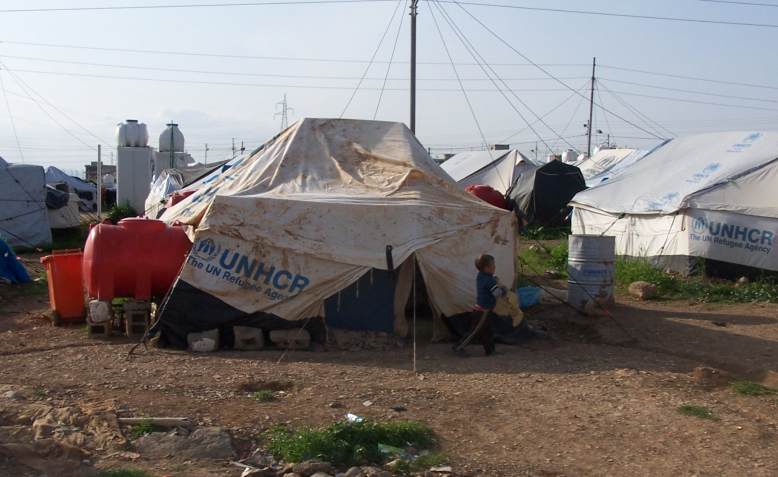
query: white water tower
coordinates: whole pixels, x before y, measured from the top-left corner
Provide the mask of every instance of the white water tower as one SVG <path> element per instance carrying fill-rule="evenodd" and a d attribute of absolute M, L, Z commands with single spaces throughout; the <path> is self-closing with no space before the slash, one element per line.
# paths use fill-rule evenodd
<path fill-rule="evenodd" d="M 118 123 L 116 132 L 117 140 L 117 205 L 130 205 L 139 215 L 144 215 L 145 200 L 149 193 L 152 174 L 152 149 L 148 147 L 148 131 L 145 124 L 140 123 L 136 120 L 129 119 L 122 123 Z"/>

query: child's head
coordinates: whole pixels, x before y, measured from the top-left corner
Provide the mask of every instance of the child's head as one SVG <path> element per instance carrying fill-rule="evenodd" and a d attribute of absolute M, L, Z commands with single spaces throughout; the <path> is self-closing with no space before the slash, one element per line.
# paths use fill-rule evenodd
<path fill-rule="evenodd" d="M 493 256 L 486 254 L 482 254 L 476 258 L 475 263 L 476 268 L 481 272 L 491 274 L 495 273 L 495 260 Z"/>

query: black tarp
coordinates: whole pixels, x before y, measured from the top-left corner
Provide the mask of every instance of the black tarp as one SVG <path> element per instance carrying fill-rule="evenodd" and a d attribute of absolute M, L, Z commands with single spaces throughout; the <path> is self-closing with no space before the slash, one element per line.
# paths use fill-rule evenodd
<path fill-rule="evenodd" d="M 585 178 L 578 167 L 555 160 L 525 173 L 517 179 L 510 193 L 509 204 L 519 217 L 531 224 L 547 226 L 559 226 L 563 224 L 569 212 L 568 204 L 576 194 L 586 188 Z"/>
<path fill-rule="evenodd" d="M 48 209 L 52 210 L 56 210 L 66 206 L 69 202 L 70 197 L 68 191 L 63 191 L 51 186 L 47 185 L 46 188 L 46 195 L 45 202 Z"/>

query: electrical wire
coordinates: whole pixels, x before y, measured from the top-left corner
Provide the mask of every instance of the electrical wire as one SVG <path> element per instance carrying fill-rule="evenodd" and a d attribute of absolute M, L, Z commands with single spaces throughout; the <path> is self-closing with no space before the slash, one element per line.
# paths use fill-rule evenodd
<path fill-rule="evenodd" d="M 608 114 L 604 112 L 603 117 L 605 122 L 608 133 L 611 137 L 614 131 L 611 127 L 608 118 Z M 595 82 L 595 92 L 599 100 L 600 104 L 604 104 L 600 93 L 599 82 Z"/>
<path fill-rule="evenodd" d="M 493 153 L 489 147 L 484 133 L 468 95 L 466 90 L 462 81 L 459 81 L 460 88 L 471 114 L 481 138 L 483 146 L 488 152 L 490 158 L 490 162 L 494 161 Z M 452 69 L 459 80 L 460 76 L 443 34 L 434 12 L 434 9 L 429 9 L 430 13 L 439 36 L 447 56 L 450 60 Z M 506 188 L 510 186 L 510 184 L 506 184 L 503 178 L 500 177 Z"/>
<path fill-rule="evenodd" d="M 11 125 L 16 144 L 22 163 L 26 162 L 25 161 L 24 156 L 16 127 L 14 118 L 6 92 L 4 81 L 2 75 L 2 71 L 0 71 L 0 88 L 2 91 L 7 111 Z"/>
<path fill-rule="evenodd" d="M 683 75 L 669 73 L 665 73 L 647 70 L 609 65 L 598 65 L 599 68 L 603 68 L 630 72 L 681 79 L 700 81 L 719 84 L 740 86 L 765 89 L 778 90 L 778 86 L 739 82 L 733 81 L 712 79 L 703 77 Z"/>
<path fill-rule="evenodd" d="M 621 80 L 610 78 L 601 77 L 597 79 L 604 79 L 613 83 L 637 86 L 661 90 L 688 93 L 707 96 L 751 101 L 775 103 L 778 103 L 778 100 L 766 98 L 748 97 L 722 94 L 686 89 L 661 86 L 638 82 Z"/>
<path fill-rule="evenodd" d="M 577 96 L 575 92 L 568 96 L 568 97 L 551 109 L 541 116 L 545 119 L 547 117 L 568 102 L 573 98 Z M 503 143 L 510 141 L 514 137 L 529 129 L 527 126 L 525 126 L 509 136 L 498 142 Z M 577 89 L 579 91 L 587 85 L 585 84 Z M 537 119 L 533 124 L 537 124 Z"/>
<path fill-rule="evenodd" d="M 526 108 L 531 113 L 548 129 L 556 136 L 564 141 L 560 135 L 552 128 L 512 90 L 508 86 L 500 77 L 494 69 L 486 62 L 484 58 L 467 38 L 453 19 L 437 1 L 433 0 L 433 4 L 437 7 L 449 25 L 476 62 L 480 62 L 482 71 L 488 78 L 492 78 L 489 73 L 490 71 L 494 77 L 502 83 L 507 90 L 511 92 L 518 102 Z M 541 137 L 534 127 L 506 95 L 494 79 L 492 82 L 495 87 L 501 94 L 506 101 L 538 138 Z M 543 144 L 552 152 L 548 144 L 543 140 Z M 571 147 L 573 145 L 568 143 Z"/>
<path fill-rule="evenodd" d="M 392 49 L 389 61 L 379 95 L 374 113 L 372 119 L 375 120 L 378 114 L 383 96 L 386 85 L 388 80 L 392 65 L 399 39 L 402 28 L 404 17 L 401 13 L 396 35 L 394 40 Z M 407 0 L 405 0 L 402 11 L 404 11 L 407 5 Z"/>
<path fill-rule="evenodd" d="M 184 9 L 185 8 L 208 8 L 231 7 L 270 6 L 292 5 L 343 4 L 372 3 L 388 2 L 394 0 L 276 0 L 272 1 L 246 2 L 212 3 L 164 4 L 152 5 L 126 5 L 104 6 L 60 7 L 25 8 L 13 9 L 1 9 L 0 13 L 31 13 L 64 12 L 103 11 L 136 10 Z"/>
<path fill-rule="evenodd" d="M 454 0 L 455 4 L 499 41 L 509 48 L 529 63 L 533 65 L 542 72 L 569 90 L 572 91 L 581 96 L 586 97 L 571 87 L 566 83 L 555 76 L 540 65 L 531 60 L 531 59 L 508 42 L 487 25 L 461 5 L 458 1 Z M 604 108 L 600 105 L 596 105 L 630 125 L 648 134 L 653 135 L 653 133 L 645 129 L 615 113 Z M 657 136 L 657 139 L 665 139 L 660 137 Z"/>
<path fill-rule="evenodd" d="M 778 24 L 772 24 L 732 21 L 705 19 L 686 17 L 672 17 L 652 15 L 632 14 L 613 12 L 589 10 L 581 10 L 539 7 L 534 7 L 519 5 L 510 5 L 493 3 L 469 1 L 449 0 L 439 0 L 445 3 L 452 3 L 460 5 L 467 5 L 481 7 L 490 7 L 520 10 L 572 14 L 637 19 L 686 23 L 709 24 L 749 27 L 768 28 L 778 28 Z"/>
<path fill-rule="evenodd" d="M 697 0 L 699 1 L 709 3 L 729 4 L 733 5 L 746 6 L 773 7 L 778 7 L 778 4 L 773 3 L 757 2 L 738 1 L 732 0 Z"/>
<path fill-rule="evenodd" d="M 348 109 L 360 88 L 372 65 L 388 33 L 401 4 L 403 0 L 397 0 L 396 6 L 384 31 L 380 38 L 378 43 L 364 71 L 341 113 L 339 118 L 343 117 Z"/>
<path fill-rule="evenodd" d="M 745 109 L 767 111 L 778 111 L 778 108 L 772 108 L 724 103 L 711 102 L 673 97 L 652 95 L 639 93 L 620 91 L 615 91 L 616 93 L 624 95 L 640 97 L 686 103 L 708 105 L 740 109 Z"/>
<path fill-rule="evenodd" d="M 643 119 L 650 127 L 652 127 L 661 134 L 665 133 L 669 133 L 670 137 L 675 137 L 678 135 L 651 118 L 638 109 L 634 107 L 620 96 L 609 89 L 601 80 L 599 84 L 606 92 L 611 94 L 619 103 L 638 117 Z M 620 136 L 627 139 L 630 137 Z"/>
<path fill-rule="evenodd" d="M 0 62 L 0 66 L 2 66 L 23 89 L 26 88 L 33 93 L 50 107 L 59 113 L 85 132 L 100 142 L 106 144 L 110 144 L 110 141 L 106 141 L 105 139 L 98 136 L 90 130 L 77 121 L 71 116 L 53 104 L 31 86 L 12 70 L 7 67 L 1 60 Z"/>

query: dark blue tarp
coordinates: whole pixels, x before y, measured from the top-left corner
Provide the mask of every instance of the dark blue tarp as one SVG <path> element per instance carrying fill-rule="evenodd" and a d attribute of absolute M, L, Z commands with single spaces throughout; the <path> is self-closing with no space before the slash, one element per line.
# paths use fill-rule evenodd
<path fill-rule="evenodd" d="M 17 258 L 14 252 L 6 242 L 0 239 L 0 280 L 8 281 L 11 283 L 27 283 L 31 281 L 30 277 L 22 263 Z"/>

